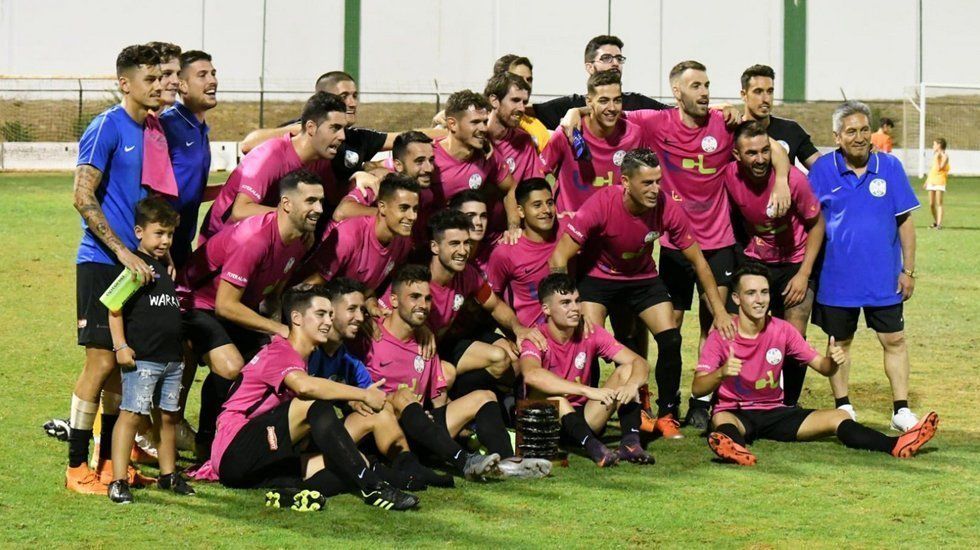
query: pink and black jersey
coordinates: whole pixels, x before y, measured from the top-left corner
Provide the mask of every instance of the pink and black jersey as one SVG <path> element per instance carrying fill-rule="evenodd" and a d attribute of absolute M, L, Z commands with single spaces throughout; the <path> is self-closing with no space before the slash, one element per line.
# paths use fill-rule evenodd
<path fill-rule="evenodd" d="M 430 400 L 445 392 L 447 385 L 440 361 L 437 355 L 426 361 L 419 353 L 419 345 L 413 336 L 406 340 L 401 340 L 387 330 L 382 322 L 377 322 L 382 336 L 380 341 L 369 340 L 365 358 L 365 364 L 373 380 L 386 379 L 380 389 L 389 394 L 404 386 L 409 388 L 413 393 L 421 398 Z"/>
<path fill-rule="evenodd" d="M 222 411 L 217 420 L 217 432 L 212 446 L 211 463 L 213 469 L 218 472 L 223 454 L 240 430 L 251 420 L 294 398 L 296 394 L 285 385 L 284 379 L 291 372 L 306 372 L 306 361 L 291 345 L 288 340 L 276 335 L 268 345 L 261 349 L 249 363 L 245 365 L 241 372 L 240 381 L 223 406 Z M 282 441 L 277 444 L 292 445 L 290 441 Z"/>
<path fill-rule="evenodd" d="M 277 223 L 277 210 L 263 215 L 251 217 L 225 228 L 194 251 L 180 275 L 179 280 L 185 292 L 190 291 L 190 304 L 185 300 L 182 306 L 214 311 L 216 294 L 220 281 L 226 281 L 236 287 L 244 289 L 241 302 L 252 310 L 258 310 L 260 303 L 280 282 L 287 280 L 307 251 L 302 239 L 297 239 L 288 244 L 283 242 Z"/>
<path fill-rule="evenodd" d="M 489 300 L 493 293 L 489 285 L 473 265 L 467 264 L 463 271 L 455 275 L 448 284 L 444 286 L 435 282 L 430 282 L 430 290 L 432 297 L 432 307 L 427 321 L 430 328 L 436 335 L 440 335 L 451 326 L 467 298 L 473 297 L 478 303 L 482 304 Z M 390 286 L 379 298 L 379 305 L 391 311 L 390 298 L 391 290 Z"/>
<path fill-rule="evenodd" d="M 544 320 L 537 292 L 538 284 L 550 274 L 548 261 L 557 244 L 561 229 L 556 232 L 556 238 L 550 241 L 535 242 L 522 235 L 517 243 L 510 245 L 501 243 L 496 246 L 491 254 L 487 268 L 487 278 L 492 289 L 499 296 L 504 296 L 509 289 L 510 301 L 520 323 L 524 326 L 533 326 Z"/>
<path fill-rule="evenodd" d="M 312 261 L 316 269 L 323 278 L 327 280 L 342 276 L 359 281 L 371 290 L 376 290 L 387 277 L 394 267 L 405 260 L 412 248 L 412 238 L 396 235 L 386 247 L 377 238 L 375 227 L 378 218 L 374 216 L 363 216 L 344 220 L 333 226 L 314 255 Z"/>
<path fill-rule="evenodd" d="M 596 137 L 583 123 L 582 133 L 591 153 L 591 160 L 576 160 L 567 138 L 562 131 L 553 133 L 541 156 L 547 171 L 555 175 L 557 180 L 556 195 L 556 211 L 560 213 L 575 212 L 596 191 L 602 187 L 621 184 L 621 162 L 628 151 L 642 146 L 642 133 L 638 125 L 621 118 L 611 135 L 605 138 Z"/>
<path fill-rule="evenodd" d="M 722 113 L 714 110 L 710 111 L 705 125 L 694 128 L 684 126 L 678 108 L 659 111 L 645 110 L 623 113 L 630 121 L 638 124 L 642 128 L 644 144 L 656 152 L 663 168 L 662 186 L 665 194 L 683 208 L 687 214 L 697 241 L 704 250 L 715 250 L 733 245 L 735 241 L 730 219 L 730 210 L 723 182 L 724 167 L 732 161 L 733 133 L 726 127 Z M 662 241 L 663 247 L 679 249 L 684 247 L 671 240 L 671 236 L 665 235 Z"/>
<path fill-rule="evenodd" d="M 732 162 L 724 169 L 724 183 L 733 204 L 740 215 L 750 240 L 745 249 L 746 256 L 767 263 L 801 263 L 805 254 L 807 235 L 806 226 L 820 214 L 821 208 L 804 173 L 791 166 L 788 180 L 792 202 L 790 210 L 781 218 L 771 219 L 766 212 L 775 179 L 775 174 L 772 169 L 765 185 L 758 185 L 743 176 L 738 163 Z"/>
<path fill-rule="evenodd" d="M 683 250 L 696 242 L 685 212 L 661 193 L 656 207 L 636 216 L 628 211 L 624 203 L 625 188 L 618 186 L 603 188 L 593 194 L 567 223 L 566 233 L 583 248 L 583 254 L 587 257 L 597 259 L 586 275 L 592 277 L 615 280 L 641 280 L 655 278 L 658 274 L 652 254 L 655 241 L 665 234 Z"/>
<path fill-rule="evenodd" d="M 264 142 L 246 155 L 231 174 L 216 198 L 200 231 L 199 244 L 202 244 L 227 225 L 234 201 L 239 194 L 247 196 L 256 203 L 274 208 L 279 202 L 278 181 L 289 172 L 304 167 L 318 174 L 323 180 L 326 187 L 335 187 L 330 160 L 320 159 L 304 165 L 292 145 L 291 137 L 288 133 L 280 137 Z"/>
<path fill-rule="evenodd" d="M 592 378 L 592 369 L 593 359 L 601 357 L 609 361 L 625 347 L 602 327 L 594 327 L 594 331 L 589 337 L 583 337 L 581 329 L 576 330 L 571 339 L 563 343 L 556 340 L 547 324 L 543 323 L 537 327 L 547 340 L 548 350 L 543 352 L 528 340 L 523 341 L 520 357 L 530 357 L 539 360 L 542 367 L 563 379 L 585 385 L 590 385 Z M 583 405 L 589 400 L 583 396 L 568 396 L 568 401 L 575 406 Z"/>
<path fill-rule="evenodd" d="M 780 385 L 781 373 L 785 358 L 789 356 L 805 365 L 819 355 L 806 341 L 792 325 L 781 319 L 769 317 L 763 330 L 753 339 L 737 334 L 734 343 L 734 356 L 743 362 L 740 376 L 725 378 L 716 393 L 718 400 L 713 412 L 737 409 L 758 410 L 768 410 L 783 407 L 783 391 Z M 718 331 L 713 330 L 707 337 L 696 368 L 697 373 L 710 373 L 720 368 L 727 362 L 731 341 L 725 340 Z"/>
<path fill-rule="evenodd" d="M 498 157 L 503 160 L 504 165 L 517 183 L 532 178 L 544 176 L 544 168 L 536 146 L 530 134 L 519 128 L 510 128 L 501 139 L 493 141 L 493 146 Z"/>

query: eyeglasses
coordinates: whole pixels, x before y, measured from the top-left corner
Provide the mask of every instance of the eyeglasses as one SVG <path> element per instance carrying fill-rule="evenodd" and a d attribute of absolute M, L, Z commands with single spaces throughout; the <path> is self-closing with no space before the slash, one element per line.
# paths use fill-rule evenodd
<path fill-rule="evenodd" d="M 599 56 L 597 60 L 605 63 L 610 63 L 615 60 L 621 64 L 625 63 L 627 58 L 622 55 L 602 54 L 604 55 Z"/>

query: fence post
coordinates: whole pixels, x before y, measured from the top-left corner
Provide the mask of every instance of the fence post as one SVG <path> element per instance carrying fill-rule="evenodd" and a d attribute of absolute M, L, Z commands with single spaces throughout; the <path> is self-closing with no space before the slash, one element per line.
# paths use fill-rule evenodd
<path fill-rule="evenodd" d="M 77 120 L 76 127 L 84 123 L 83 118 L 83 90 L 82 79 L 77 79 L 78 85 L 78 101 L 77 116 Z M 76 138 L 81 136 L 75 136 Z"/>
<path fill-rule="evenodd" d="M 918 158 L 918 177 L 923 177 L 925 173 L 925 137 L 926 115 L 926 83 L 921 81 L 919 85 L 920 101 L 919 115 Z"/>

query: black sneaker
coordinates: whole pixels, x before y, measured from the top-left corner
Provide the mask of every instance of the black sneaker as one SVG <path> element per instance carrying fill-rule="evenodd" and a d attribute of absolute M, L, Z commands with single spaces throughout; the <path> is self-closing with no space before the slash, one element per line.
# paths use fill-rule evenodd
<path fill-rule="evenodd" d="M 326 504 L 326 498 L 323 494 L 316 490 L 284 488 L 285 489 L 273 489 L 268 491 L 265 495 L 265 506 L 275 508 L 284 508 L 288 507 L 292 510 L 300 512 L 308 512 L 319 511 L 325 508 Z"/>
<path fill-rule="evenodd" d="M 43 424 L 42 428 L 49 437 L 52 437 L 60 441 L 67 442 L 70 436 L 70 432 L 71 430 L 68 419 L 52 418 Z"/>
<path fill-rule="evenodd" d="M 372 490 L 366 492 L 361 489 L 361 495 L 365 504 L 381 508 L 387 510 L 394 510 L 401 511 L 410 509 L 416 507 L 420 500 L 417 496 L 404 492 L 393 487 L 387 483 L 383 482 Z"/>
<path fill-rule="evenodd" d="M 126 479 L 122 479 L 111 482 L 108 489 L 108 496 L 111 501 L 118 504 L 128 504 L 133 502 L 133 497 L 128 483 Z"/>
<path fill-rule="evenodd" d="M 180 474 L 176 472 L 174 473 L 165 475 L 161 475 L 157 482 L 160 489 L 171 491 L 180 495 L 191 496 L 196 494 L 194 490 Z"/>
<path fill-rule="evenodd" d="M 702 432 L 707 431 L 710 421 L 710 417 L 708 404 L 695 399 L 690 399 L 689 406 L 684 422 L 685 425 L 692 427 Z"/>

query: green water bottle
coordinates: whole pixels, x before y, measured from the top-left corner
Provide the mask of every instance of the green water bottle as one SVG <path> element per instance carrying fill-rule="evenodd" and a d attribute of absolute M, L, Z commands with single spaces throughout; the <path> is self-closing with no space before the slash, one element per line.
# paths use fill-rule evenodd
<path fill-rule="evenodd" d="M 100 297 L 100 301 L 106 306 L 109 311 L 114 312 L 120 311 L 126 302 L 141 286 L 138 280 L 134 277 L 134 273 L 125 267 L 113 282 Z"/>

